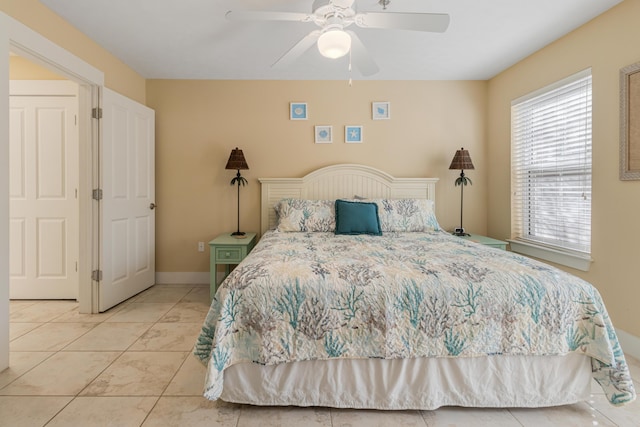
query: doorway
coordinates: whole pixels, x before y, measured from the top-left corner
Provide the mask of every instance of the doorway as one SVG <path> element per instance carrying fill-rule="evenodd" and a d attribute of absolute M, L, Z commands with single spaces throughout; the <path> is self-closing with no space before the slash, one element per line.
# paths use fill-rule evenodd
<path fill-rule="evenodd" d="M 71 159 L 65 159 L 72 162 L 71 168 L 74 187 L 61 189 L 66 196 L 72 196 L 72 212 L 65 215 L 73 220 L 72 230 L 58 218 L 42 222 L 38 227 L 10 219 L 10 243 L 11 247 L 10 262 L 10 294 L 12 298 L 77 299 L 81 313 L 97 312 L 97 305 L 94 301 L 91 271 L 95 261 L 93 257 L 97 250 L 97 244 L 92 241 L 94 237 L 93 224 L 97 217 L 90 199 L 82 196 L 90 193 L 97 180 L 94 173 L 94 145 L 97 145 L 98 131 L 90 120 L 92 104 L 99 102 L 97 95 L 99 88 L 69 74 L 52 60 L 30 54 L 22 54 L 20 47 L 13 47 L 9 55 L 10 65 L 10 78 L 44 78 L 59 85 L 67 85 L 67 92 L 74 88 L 73 114 L 74 138 Z M 18 234 L 29 232 L 30 249 L 12 246 L 17 242 L 24 241 Z M 52 91 L 41 82 L 31 81 L 31 85 L 36 86 L 42 94 L 53 95 Z M 32 234 L 46 235 L 40 253 L 33 249 L 37 237 Z M 72 250 L 63 256 L 43 256 L 57 253 L 63 244 Z M 28 86 L 23 79 L 11 84 L 24 93 Z M 55 293 L 55 281 L 57 285 L 68 288 L 61 293 Z M 19 290 L 15 285 L 24 284 L 31 281 L 31 286 Z M 66 116 L 57 111 L 58 119 Z M 58 242 L 66 239 L 73 239 L 73 242 Z M 17 205 L 10 201 L 11 209 Z M 29 277 L 14 277 L 22 274 Z M 11 126 L 16 124 L 9 122 L 11 135 Z M 29 294 L 29 289 L 37 291 Z M 36 217 L 29 220 L 36 221 Z"/>

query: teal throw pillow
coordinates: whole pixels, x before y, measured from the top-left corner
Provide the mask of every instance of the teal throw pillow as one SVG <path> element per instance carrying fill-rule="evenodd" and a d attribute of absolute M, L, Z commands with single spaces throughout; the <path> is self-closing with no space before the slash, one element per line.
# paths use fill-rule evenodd
<path fill-rule="evenodd" d="M 380 225 L 378 213 L 378 207 L 376 203 L 355 202 L 342 200 L 336 200 L 335 204 L 336 222 L 336 234 L 340 234 L 355 235 L 359 234 L 382 235 L 382 231 Z"/>

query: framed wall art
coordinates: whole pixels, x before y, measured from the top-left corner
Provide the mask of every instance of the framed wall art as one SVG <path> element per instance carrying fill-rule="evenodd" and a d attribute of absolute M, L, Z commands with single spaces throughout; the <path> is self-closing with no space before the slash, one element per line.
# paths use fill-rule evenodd
<path fill-rule="evenodd" d="M 362 126 L 347 125 L 345 128 L 345 143 L 362 143 L 363 141 Z"/>
<path fill-rule="evenodd" d="M 372 120 L 383 120 L 390 119 L 390 102 L 372 102 Z"/>
<path fill-rule="evenodd" d="M 308 120 L 307 107 L 307 103 L 295 102 L 290 102 L 290 120 Z"/>
<path fill-rule="evenodd" d="M 319 126 L 315 126 L 315 143 L 319 144 L 322 143 L 332 143 L 332 126 L 321 125 Z"/>
<path fill-rule="evenodd" d="M 620 180 L 640 180 L 640 62 L 621 68 L 620 73 L 620 173 Z"/>

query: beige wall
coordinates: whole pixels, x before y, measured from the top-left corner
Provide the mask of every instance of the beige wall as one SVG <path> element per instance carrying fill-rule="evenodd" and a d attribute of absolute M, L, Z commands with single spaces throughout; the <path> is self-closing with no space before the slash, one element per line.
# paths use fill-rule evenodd
<path fill-rule="evenodd" d="M 259 177 L 299 177 L 321 167 L 338 163 L 360 163 L 376 167 L 398 177 L 438 177 L 436 208 L 441 225 L 451 230 L 459 221 L 460 189 L 453 184 L 460 171 L 449 171 L 448 167 L 456 150 L 463 146 L 470 151 L 476 170 L 467 172 L 475 184 L 465 190 L 465 227 L 480 234 L 486 231 L 487 172 L 485 146 L 486 82 L 431 82 L 427 81 L 367 82 L 355 81 L 350 88 L 346 81 L 226 81 L 150 80 L 147 84 L 147 104 L 156 111 L 156 166 L 157 180 L 156 264 L 158 272 L 208 272 L 208 252 L 197 253 L 197 241 L 207 242 L 219 233 L 236 230 L 236 188 L 228 185 L 236 172 L 224 170 L 231 149 L 237 146 L 243 150 L 250 169 L 242 174 L 249 180 L 249 186 L 241 188 L 241 228 L 246 231 L 258 231 L 260 225 L 259 208 L 260 196 Z M 334 125 L 334 144 L 314 144 L 313 125 Z M 371 115 L 371 101 L 389 101 L 391 105 L 391 120 L 373 121 Z M 309 121 L 289 121 L 289 101 L 308 102 Z M 344 144 L 344 125 L 363 125 L 364 144 Z"/>
<path fill-rule="evenodd" d="M 38 0 L 0 0 L 0 10 L 52 41 L 103 72 L 105 76 L 105 86 L 117 92 L 141 103 L 145 103 L 145 80 L 133 70 L 107 51 L 39 2 Z"/>
<path fill-rule="evenodd" d="M 9 61 L 9 80 L 64 80 L 65 78 L 55 73 L 20 56 L 10 56 Z"/>
<path fill-rule="evenodd" d="M 640 336 L 637 308 L 640 301 L 640 276 L 638 272 L 640 249 L 640 181 L 623 182 L 618 179 L 619 155 L 619 69 L 640 60 L 640 26 L 637 21 L 640 16 L 640 1 L 633 0 L 624 2 L 596 19 L 495 77 L 489 82 L 488 161 L 489 198 L 488 231 L 493 237 L 506 238 L 510 233 L 510 105 L 511 100 L 586 68 L 592 66 L 593 88 L 593 189 L 592 212 L 592 257 L 594 261 L 588 273 L 567 269 L 572 273 L 581 276 L 596 286 L 602 294 L 615 326 L 636 336 Z"/>

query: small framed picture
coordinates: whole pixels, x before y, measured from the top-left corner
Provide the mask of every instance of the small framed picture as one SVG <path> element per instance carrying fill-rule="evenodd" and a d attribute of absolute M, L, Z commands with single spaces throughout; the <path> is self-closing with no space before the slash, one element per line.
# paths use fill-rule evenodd
<path fill-rule="evenodd" d="M 315 126 L 315 143 L 332 143 L 332 126 L 326 126 L 323 125 L 319 126 Z"/>
<path fill-rule="evenodd" d="M 345 128 L 345 143 L 362 143 L 363 139 L 362 130 L 362 126 L 356 126 L 347 125 Z"/>
<path fill-rule="evenodd" d="M 390 102 L 372 102 L 372 120 L 381 120 L 390 119 Z"/>
<path fill-rule="evenodd" d="M 308 116 L 307 111 L 307 103 L 291 102 L 290 105 L 290 120 L 307 120 Z"/>

